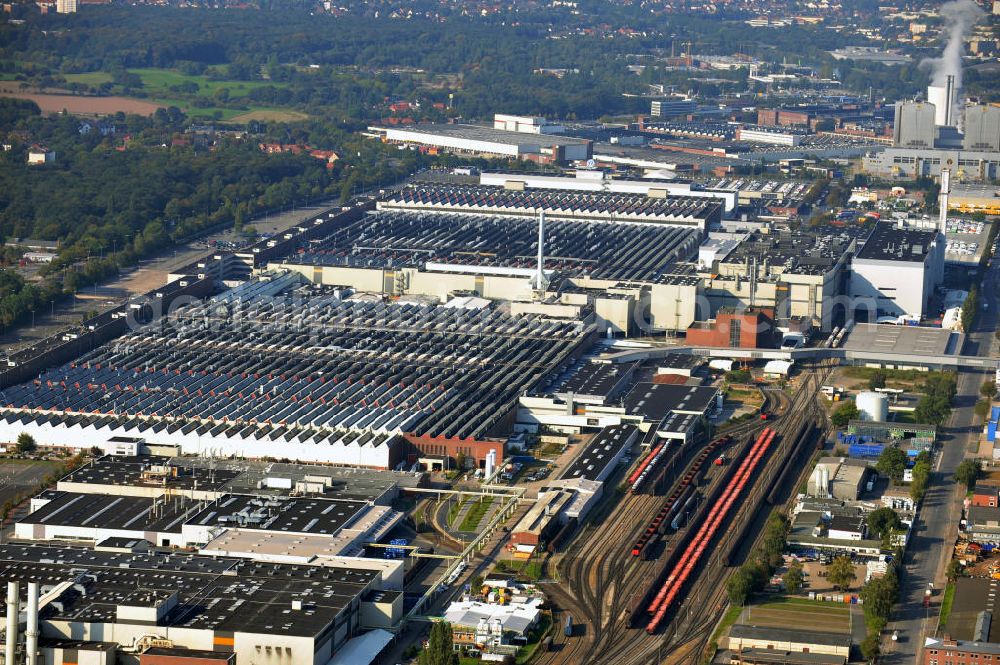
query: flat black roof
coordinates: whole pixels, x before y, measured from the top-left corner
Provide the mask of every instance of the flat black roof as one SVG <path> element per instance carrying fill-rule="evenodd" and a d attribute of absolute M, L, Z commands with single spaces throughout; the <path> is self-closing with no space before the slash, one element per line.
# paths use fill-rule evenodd
<path fill-rule="evenodd" d="M 624 406 L 629 415 L 640 415 L 649 421 L 660 422 L 672 411 L 702 414 L 708 411 L 718 392 L 718 388 L 705 386 L 692 386 L 669 384 L 639 383 L 625 397 Z"/>
<path fill-rule="evenodd" d="M 857 258 L 861 259 L 894 261 L 923 262 L 929 251 L 931 243 L 936 240 L 938 234 L 936 230 L 910 227 L 900 228 L 889 222 L 879 222 L 874 230 L 857 254 Z"/>
<path fill-rule="evenodd" d="M 44 586 L 73 581 L 85 586 L 86 595 L 71 587 L 59 597 L 61 607 L 51 603 L 42 610 L 42 619 L 64 620 L 88 623 L 116 623 L 118 605 L 143 605 L 178 593 L 178 602 L 157 625 L 212 630 L 216 635 L 238 632 L 316 637 L 322 633 L 379 578 L 379 571 L 253 562 L 241 559 L 173 553 L 128 554 L 69 547 L 9 544 L 0 546 L 0 584 L 20 580 L 22 595 L 26 595 L 26 581 L 38 581 Z M 292 600 L 302 601 L 302 609 L 292 609 Z"/>
<path fill-rule="evenodd" d="M 768 639 L 777 642 L 797 642 L 818 645 L 840 647 L 851 647 L 851 636 L 847 634 L 789 628 L 776 628 L 742 624 L 734 624 L 730 630 L 730 637 L 749 639 Z"/>
<path fill-rule="evenodd" d="M 60 482 L 66 482 L 118 486 L 124 485 L 183 489 L 220 490 L 239 475 L 239 471 L 227 469 L 214 469 L 193 467 L 180 464 L 172 464 L 169 457 L 132 457 L 106 455 L 74 471 L 62 478 Z"/>
<path fill-rule="evenodd" d="M 333 535 L 356 518 L 367 506 L 365 502 L 334 499 L 310 498 L 261 497 L 250 495 L 225 495 L 188 520 L 190 524 L 201 526 L 226 526 L 253 529 L 322 535 Z"/>
<path fill-rule="evenodd" d="M 180 534 L 182 525 L 195 510 L 198 504 L 191 500 L 164 501 L 156 502 L 152 498 L 101 494 L 91 494 L 71 492 L 51 492 L 44 496 L 49 499 L 48 503 L 21 519 L 20 523 L 83 528 L 97 528 L 130 531 L 145 531 Z"/>
<path fill-rule="evenodd" d="M 554 390 L 555 394 L 570 394 L 606 398 L 611 396 L 614 390 L 624 378 L 634 370 L 635 364 L 624 365 L 612 363 L 596 362 L 588 362 L 577 366 L 570 376 L 566 379 Z"/>
<path fill-rule="evenodd" d="M 661 358 L 656 360 L 656 365 L 664 368 L 690 370 L 698 367 L 704 362 L 701 357 L 693 354 L 673 353 L 669 353 Z"/>
<path fill-rule="evenodd" d="M 560 478 L 578 478 L 597 481 L 609 464 L 614 463 L 616 457 L 623 447 L 633 440 L 639 429 L 633 425 L 613 425 L 604 428 L 589 442 L 584 450 L 578 453 L 571 463 L 564 471 Z"/>

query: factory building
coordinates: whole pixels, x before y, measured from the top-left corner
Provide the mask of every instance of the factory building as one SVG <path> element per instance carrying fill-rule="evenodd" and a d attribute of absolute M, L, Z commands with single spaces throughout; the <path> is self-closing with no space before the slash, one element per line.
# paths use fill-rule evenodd
<path fill-rule="evenodd" d="M 592 142 L 585 140 L 548 134 L 460 124 L 427 124 L 404 127 L 370 127 L 369 132 L 381 137 L 384 142 L 414 146 L 434 152 L 445 151 L 461 154 L 524 159 L 556 163 L 586 160 L 592 158 Z M 503 120 L 504 127 L 508 126 L 508 121 Z M 519 128 L 525 124 L 515 122 Z"/>
<path fill-rule="evenodd" d="M 776 348 L 779 340 L 776 334 L 776 325 L 773 319 L 773 311 L 752 308 L 747 310 L 719 310 L 714 320 L 696 323 L 688 329 L 686 335 L 687 343 L 692 346 L 731 348 Z"/>
<path fill-rule="evenodd" d="M 494 114 L 494 129 L 512 132 L 517 132 L 535 134 L 560 134 L 565 131 L 565 127 L 550 122 L 543 117 L 527 116 L 520 116 L 504 114 Z"/>
<path fill-rule="evenodd" d="M 793 147 L 799 146 L 803 142 L 804 135 L 798 132 L 777 130 L 771 127 L 763 127 L 749 126 L 738 129 L 735 137 L 736 141 L 741 141 L 773 145 Z"/>
<path fill-rule="evenodd" d="M 615 177 L 602 170 L 581 170 L 574 171 L 572 176 L 547 174 L 492 172 L 480 173 L 480 184 L 484 186 L 501 187 L 510 190 L 533 189 L 616 193 L 641 195 L 660 199 L 674 197 L 716 199 L 724 203 L 724 214 L 735 210 L 737 198 L 732 191 L 718 190 L 695 183 L 651 178 L 635 179 Z M 557 210 L 551 209 L 546 212 L 551 216 L 557 214 Z"/>
<path fill-rule="evenodd" d="M 393 193 L 379 203 L 380 211 L 341 227 L 336 234 L 308 246 L 292 258 L 270 264 L 270 269 L 294 271 L 316 285 L 342 286 L 392 297 L 426 297 L 446 303 L 472 295 L 487 299 L 510 301 L 512 314 L 592 322 L 601 334 L 621 335 L 684 330 L 698 317 L 700 281 L 686 262 L 694 257 L 704 229 L 721 220 L 722 203 L 708 198 L 654 198 L 638 195 L 556 190 L 514 190 L 497 187 L 455 187 L 419 186 Z M 486 307 L 486 301 L 462 301 L 462 308 Z"/>
<path fill-rule="evenodd" d="M 0 583 L 7 583 L 9 599 L 5 616 L 20 605 L 28 608 L 26 621 L 11 620 L 5 638 L 17 662 L 24 662 L 26 652 L 37 653 L 41 644 L 48 656 L 62 655 L 61 663 L 80 662 L 115 663 L 118 655 L 151 663 L 178 662 L 234 662 L 274 662 L 324 664 L 366 626 L 363 618 L 384 613 L 384 608 L 374 608 L 369 592 L 380 588 L 380 572 L 370 570 L 269 564 L 224 557 L 204 557 L 180 553 L 111 553 L 82 548 L 8 544 L 0 547 Z M 80 661 L 67 660 L 67 654 L 79 656 Z M 169 654 L 181 659 L 164 659 Z M 38 662 L 34 654 L 28 662 Z"/>
<path fill-rule="evenodd" d="M 639 223 L 696 228 L 703 233 L 721 221 L 723 209 L 717 196 L 690 194 L 690 189 L 678 191 L 676 196 L 668 190 L 666 184 L 650 183 L 634 192 L 624 191 L 633 185 L 620 184 L 621 193 L 615 191 L 613 180 L 606 190 L 601 184 L 603 179 L 579 176 L 575 178 L 535 177 L 521 176 L 516 180 L 503 176 L 503 186 L 457 186 L 415 185 L 388 194 L 378 202 L 377 209 L 384 210 L 481 214 L 503 217 L 523 217 L 533 219 L 542 212 L 552 221 L 611 221 L 621 224 Z M 544 185 L 567 184 L 568 189 L 547 189 Z M 487 176 L 486 180 L 493 182 L 500 179 Z"/>
<path fill-rule="evenodd" d="M 532 316 L 511 317 L 494 308 L 468 309 L 344 298 L 344 290 L 307 285 L 298 274 L 290 273 L 250 282 L 208 301 L 178 310 L 157 326 L 144 328 L 96 349 L 70 364 L 44 371 L 35 381 L 9 387 L 0 394 L 0 439 L 13 442 L 21 432 L 31 432 L 41 446 L 88 447 L 103 435 L 132 434 L 151 444 L 174 445 L 186 454 L 282 458 L 385 469 L 432 456 L 443 462 L 462 451 L 473 464 L 483 464 L 490 449 L 502 456 L 503 438 L 510 432 L 516 399 L 555 367 L 581 355 L 593 336 L 593 328 L 574 322 L 556 322 Z M 532 372 L 520 369 L 519 357 L 533 357 Z"/>
<path fill-rule="evenodd" d="M 638 426 L 643 433 L 658 427 L 669 433 L 664 438 L 690 439 L 699 419 L 707 416 L 721 405 L 721 395 L 715 387 L 674 383 L 645 382 L 636 384 L 625 394 L 610 389 L 607 383 L 603 391 L 595 387 L 587 391 L 592 394 L 578 398 L 576 394 L 565 390 L 565 386 L 574 380 L 572 374 L 569 379 L 557 378 L 543 389 L 520 397 L 516 429 L 534 432 L 542 425 L 556 431 L 576 434 L 589 429 L 631 424 Z"/>
<path fill-rule="evenodd" d="M 711 311 L 698 320 L 704 320 L 717 315 L 720 310 L 744 310 L 751 308 L 772 311 L 774 319 L 779 323 L 791 319 L 803 319 L 828 331 L 835 321 L 844 319 L 847 314 L 843 298 L 847 291 L 846 284 L 851 253 L 868 232 L 860 227 L 830 227 L 803 232 L 780 231 L 765 234 L 757 231 L 742 237 L 734 248 L 729 244 L 720 244 L 711 264 L 698 268 L 704 283 L 704 295 Z"/>
<path fill-rule="evenodd" d="M 55 540 L 101 542 L 111 538 L 143 540 L 160 547 L 191 547 L 204 545 L 227 529 L 250 530 L 264 537 L 284 534 L 325 538 L 325 552 L 332 556 L 356 556 L 363 550 L 362 541 L 379 539 L 401 520 L 402 514 L 385 506 L 372 506 L 364 502 L 306 497 L 261 497 L 250 495 L 226 494 L 211 502 L 176 499 L 153 499 L 113 494 L 80 493 L 49 491 L 31 500 L 32 512 L 19 520 L 15 526 L 15 537 L 26 540 Z"/>
<path fill-rule="evenodd" d="M 936 228 L 918 228 L 883 222 L 878 224 L 854 258 L 851 265 L 850 290 L 851 296 L 875 304 L 876 312 L 856 310 L 853 319 L 873 321 L 882 316 L 901 316 L 923 317 L 930 298 L 943 277 L 944 245 Z"/>
<path fill-rule="evenodd" d="M 212 501 L 228 493 L 276 496 L 299 495 L 362 501 L 378 505 L 388 505 L 397 497 L 400 488 L 422 487 L 426 479 L 423 474 L 312 464 L 295 464 L 246 460 L 226 461 L 212 458 L 106 455 L 73 471 L 57 481 L 56 490 L 77 493 L 111 494 L 157 499 L 165 496 Z"/>
<path fill-rule="evenodd" d="M 670 98 L 656 99 L 651 101 L 650 115 L 654 117 L 663 118 L 686 115 L 694 111 L 696 107 L 694 100 L 684 97 Z"/>

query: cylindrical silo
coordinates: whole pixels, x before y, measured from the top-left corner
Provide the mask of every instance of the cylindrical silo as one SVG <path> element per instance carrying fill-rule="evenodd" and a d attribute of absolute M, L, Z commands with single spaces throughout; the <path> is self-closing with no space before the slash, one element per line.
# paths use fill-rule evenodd
<path fill-rule="evenodd" d="M 886 395 L 881 393 L 867 391 L 859 394 L 856 399 L 856 405 L 859 411 L 861 420 L 882 422 L 886 421 L 888 417 L 888 399 Z"/>

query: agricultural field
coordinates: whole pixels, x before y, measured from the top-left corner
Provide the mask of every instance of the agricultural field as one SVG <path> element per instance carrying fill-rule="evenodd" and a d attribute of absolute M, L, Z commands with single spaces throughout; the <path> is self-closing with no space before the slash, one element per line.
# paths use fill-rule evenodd
<path fill-rule="evenodd" d="M 142 101 L 134 97 L 140 103 L 151 103 L 155 105 L 149 114 L 158 106 L 176 106 L 189 115 L 242 123 L 254 120 L 268 122 L 287 122 L 308 119 L 307 114 L 287 109 L 262 106 L 242 102 L 253 90 L 269 86 L 278 88 L 285 87 L 284 83 L 267 81 L 252 81 L 218 80 L 206 75 L 193 75 L 170 69 L 140 68 L 128 70 L 129 74 L 136 76 L 142 81 Z M 95 87 L 112 83 L 112 76 L 104 71 L 64 75 L 67 83 Z M 120 86 L 112 86 L 112 92 L 121 92 Z M 245 108 L 231 108 L 238 105 Z"/>
<path fill-rule="evenodd" d="M 0 83 L 0 96 L 12 97 L 34 101 L 45 115 L 57 114 L 63 111 L 76 115 L 96 116 L 113 114 L 119 111 L 141 115 L 150 115 L 156 111 L 160 104 L 128 97 L 116 96 L 99 97 L 22 91 L 18 84 Z"/>

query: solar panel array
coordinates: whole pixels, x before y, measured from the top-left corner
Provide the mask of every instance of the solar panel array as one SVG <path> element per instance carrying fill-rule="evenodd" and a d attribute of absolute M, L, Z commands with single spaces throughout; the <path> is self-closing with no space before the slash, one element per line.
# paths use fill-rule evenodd
<path fill-rule="evenodd" d="M 179 427 L 183 433 L 207 427 L 213 435 L 237 428 L 273 427 L 276 441 L 289 428 L 302 429 L 316 441 L 340 439 L 347 432 L 407 432 L 465 438 L 485 436 L 521 394 L 567 358 L 589 337 L 590 329 L 576 323 L 547 321 L 533 316 L 513 317 L 494 309 L 465 310 L 424 305 L 345 301 L 327 293 L 302 289 L 273 296 L 274 287 L 251 281 L 236 294 L 188 307 L 153 325 L 97 349 L 70 364 L 43 372 L 36 380 L 0 391 L 0 407 L 78 414 L 108 414 L 153 425 Z M 19 413 L 8 417 L 24 418 L 35 414 Z"/>
<path fill-rule="evenodd" d="M 495 267 L 531 268 L 536 265 L 538 222 L 530 218 L 506 218 L 497 216 L 383 211 L 365 217 L 311 247 L 292 261 L 298 264 L 389 268 L 422 267 L 428 262 Z M 656 225 L 569 221 L 546 221 L 545 246 L 545 268 L 571 276 L 583 276 L 611 280 L 650 281 L 667 271 L 675 262 L 689 258 L 695 252 L 700 239 L 696 229 Z"/>

